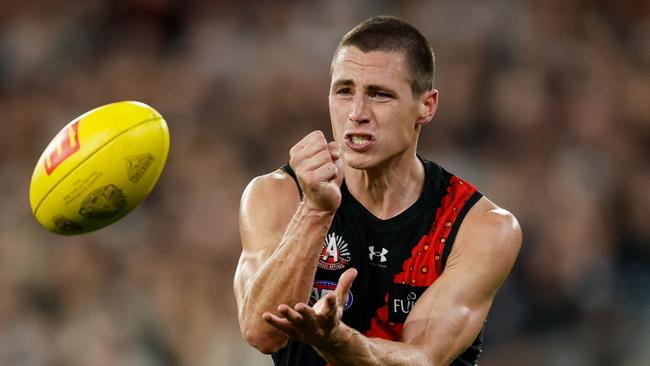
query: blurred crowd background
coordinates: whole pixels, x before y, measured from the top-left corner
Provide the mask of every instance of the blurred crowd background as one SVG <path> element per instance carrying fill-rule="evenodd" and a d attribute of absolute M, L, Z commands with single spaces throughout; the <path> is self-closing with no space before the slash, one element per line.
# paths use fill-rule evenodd
<path fill-rule="evenodd" d="M 413 23 L 428 37 L 437 55 L 436 86 L 440 91 L 440 111 L 421 134 L 419 153 L 479 186 L 483 193 L 518 216 L 524 231 L 524 246 L 513 273 L 499 293 L 489 317 L 482 365 L 650 365 L 650 3 L 643 0 L 345 1 L 268 1 L 96 0 L 36 1 L 2 0 L 0 10 L 0 365 L 135 365 L 271 365 L 271 360 L 245 345 L 238 331 L 232 281 L 240 249 L 238 230 L 238 201 L 247 181 L 287 162 L 289 148 L 307 133 L 318 128 L 330 133 L 327 100 L 331 55 L 340 37 L 356 24 L 373 15 L 392 14 Z M 50 139 L 69 121 L 94 107 L 118 100 L 138 100 L 154 106 L 166 117 L 173 141 L 167 167 L 152 195 L 134 212 L 115 225 L 88 235 L 64 238 L 45 231 L 33 220 L 28 201 L 29 182 L 36 160 Z"/>

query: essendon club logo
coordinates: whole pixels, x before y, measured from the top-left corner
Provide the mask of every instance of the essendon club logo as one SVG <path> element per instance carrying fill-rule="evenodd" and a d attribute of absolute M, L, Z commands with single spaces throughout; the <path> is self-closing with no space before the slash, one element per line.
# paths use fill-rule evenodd
<path fill-rule="evenodd" d="M 79 121 L 77 121 L 72 124 L 61 131 L 54 139 L 45 155 L 44 165 L 47 174 L 49 175 L 66 159 L 79 150 L 80 146 L 79 140 L 78 129 Z"/>
<path fill-rule="evenodd" d="M 335 291 L 337 287 L 337 283 L 330 281 L 324 281 L 316 280 L 313 285 L 308 305 L 311 306 L 315 305 L 318 301 L 324 297 L 329 293 Z M 352 305 L 353 301 L 353 295 L 351 291 L 349 291 L 347 301 L 343 309 L 346 310 Z"/>

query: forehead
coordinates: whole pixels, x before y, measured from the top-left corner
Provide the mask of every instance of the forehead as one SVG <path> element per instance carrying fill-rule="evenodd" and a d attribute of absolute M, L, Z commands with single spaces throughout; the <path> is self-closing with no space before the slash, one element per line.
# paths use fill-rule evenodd
<path fill-rule="evenodd" d="M 348 46 L 340 49 L 333 59 L 332 66 L 332 84 L 339 80 L 351 80 L 356 83 L 384 83 L 388 82 L 409 84 L 409 76 L 407 70 L 403 53 L 399 52 L 376 51 L 364 52 L 353 46 Z"/>

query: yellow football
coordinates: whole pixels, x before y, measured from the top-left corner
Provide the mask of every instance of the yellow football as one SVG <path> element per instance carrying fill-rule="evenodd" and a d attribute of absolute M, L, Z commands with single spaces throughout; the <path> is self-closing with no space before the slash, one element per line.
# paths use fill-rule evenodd
<path fill-rule="evenodd" d="M 112 224 L 126 215 L 145 199 L 152 190 L 161 174 L 166 162 L 169 149 L 169 134 L 166 122 L 158 112 L 146 104 L 133 101 L 124 101 L 101 106 L 84 114 L 67 124 L 51 141 L 39 159 L 33 173 L 30 186 L 30 202 L 33 213 L 39 223 L 47 229 L 58 234 L 70 235 L 90 232 Z"/>

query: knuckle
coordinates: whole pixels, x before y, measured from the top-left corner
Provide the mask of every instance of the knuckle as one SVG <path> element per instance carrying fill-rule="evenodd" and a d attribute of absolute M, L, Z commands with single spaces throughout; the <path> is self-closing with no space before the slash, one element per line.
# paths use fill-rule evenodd
<path fill-rule="evenodd" d="M 291 150 L 293 151 L 290 151 L 290 163 L 292 167 L 297 166 L 303 160 L 302 158 L 302 154 L 300 154 L 300 152 L 295 150 Z"/>
<path fill-rule="evenodd" d="M 323 139 L 325 138 L 324 133 L 323 134 L 322 130 L 315 130 L 314 132 L 314 136 L 320 139 L 322 138 Z"/>
<path fill-rule="evenodd" d="M 327 141 L 325 136 L 323 132 L 319 130 L 317 131 L 315 131 L 315 133 L 313 137 L 314 142 L 318 143 L 319 145 L 324 147 L 327 146 Z"/>
<path fill-rule="evenodd" d="M 306 136 L 305 135 L 305 140 L 310 140 L 318 137 L 320 130 L 315 130 L 311 132 Z"/>
<path fill-rule="evenodd" d="M 290 166 L 294 168 L 295 171 L 298 166 L 300 164 L 298 164 L 300 160 L 295 154 L 291 153 L 289 162 Z"/>

